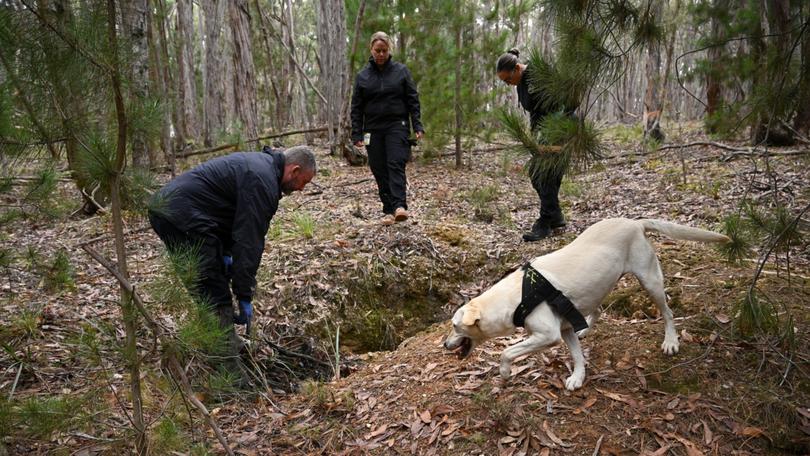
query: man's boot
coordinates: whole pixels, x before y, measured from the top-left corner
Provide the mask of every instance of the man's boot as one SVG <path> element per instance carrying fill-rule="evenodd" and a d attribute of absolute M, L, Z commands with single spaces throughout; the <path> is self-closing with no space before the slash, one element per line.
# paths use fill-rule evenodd
<path fill-rule="evenodd" d="M 216 307 L 216 312 L 219 322 L 219 326 L 223 331 L 225 335 L 224 341 L 225 346 L 220 355 L 219 362 L 219 366 L 235 377 L 234 387 L 242 388 L 249 385 L 249 378 L 246 368 L 241 360 L 240 353 L 245 344 L 242 341 L 237 335 L 234 328 L 234 312 L 233 307 L 229 306 Z"/>

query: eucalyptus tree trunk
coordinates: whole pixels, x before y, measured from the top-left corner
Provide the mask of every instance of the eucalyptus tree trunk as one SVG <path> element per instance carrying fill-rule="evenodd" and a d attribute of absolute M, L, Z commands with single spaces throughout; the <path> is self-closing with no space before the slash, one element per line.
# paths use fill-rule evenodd
<path fill-rule="evenodd" d="M 800 72 L 798 88 L 798 108 L 794 122 L 793 128 L 806 138 L 810 133 L 810 29 L 805 28 L 802 36 L 801 49 L 801 57 Z M 810 8 L 802 10 L 804 16 L 799 16 L 806 25 L 810 19 Z"/>
<path fill-rule="evenodd" d="M 145 102 L 148 96 L 149 76 L 147 32 L 147 0 L 131 0 L 123 3 L 122 18 L 128 36 L 131 54 L 129 59 L 130 69 L 129 79 L 130 97 L 134 103 Z M 137 121 L 132 130 L 131 146 L 133 166 L 143 168 L 154 165 L 154 159 L 149 150 L 146 133 Z"/>
<path fill-rule="evenodd" d="M 126 163 L 127 120 L 121 87 L 121 80 L 118 62 L 116 23 L 116 9 L 114 0 L 107 0 L 108 24 L 108 36 L 113 56 L 110 77 L 114 94 L 117 128 L 116 157 L 110 187 L 113 226 L 118 268 L 124 278 L 129 279 L 124 239 L 120 194 L 121 180 Z M 137 347 L 137 313 L 133 305 L 131 293 L 122 285 L 120 299 L 126 335 L 125 358 L 129 368 L 131 397 L 133 409 L 132 420 L 135 430 L 135 445 L 138 455 L 146 455 L 148 451 L 148 443 L 144 420 L 140 378 L 140 360 Z"/>
<path fill-rule="evenodd" d="M 232 82 L 235 112 L 243 127 L 244 134 L 251 138 L 258 137 L 258 123 L 256 107 L 255 71 L 253 61 L 253 54 L 251 44 L 251 26 L 247 0 L 229 0 L 229 15 L 233 46 L 233 78 Z"/>
<path fill-rule="evenodd" d="M 317 22 L 321 74 L 319 78 L 326 103 L 322 110 L 327 127 L 331 154 L 336 155 L 340 150 L 341 146 L 338 133 L 340 118 L 340 111 L 344 98 L 348 97 L 350 92 L 348 84 L 347 38 L 345 5 L 343 0 L 319 0 Z"/>
<path fill-rule="evenodd" d="M 646 71 L 646 76 L 647 84 L 644 98 L 643 127 L 644 136 L 660 141 L 664 140 L 664 135 L 661 129 L 660 125 L 662 105 L 661 56 L 661 45 L 660 40 L 656 38 L 647 48 Z M 656 22 L 662 22 L 663 12 L 663 3 L 659 1 L 653 1 L 650 8 L 650 14 L 654 16 Z"/>
<path fill-rule="evenodd" d="M 295 43 L 295 25 L 293 13 L 293 6 L 291 0 L 284 0 L 283 3 L 284 18 L 283 22 L 285 26 L 284 40 L 286 43 L 289 54 L 284 66 L 287 77 L 284 82 L 287 101 L 288 112 L 287 125 L 291 124 L 295 125 L 297 123 L 296 114 L 303 117 L 303 113 L 297 113 L 293 108 L 296 101 L 295 96 L 295 79 L 293 76 L 296 70 L 294 57 L 296 48 Z"/>
<path fill-rule="evenodd" d="M 164 64 L 164 56 L 162 52 L 162 46 L 158 43 L 162 41 L 160 31 L 163 20 L 162 7 L 156 19 L 152 13 L 155 9 L 153 4 L 154 0 L 147 0 L 147 37 L 150 59 L 149 74 L 152 86 L 162 100 L 161 147 L 165 157 L 169 157 L 172 147 L 171 139 L 172 121 L 172 109 L 175 103 L 169 92 L 170 85 L 164 77 L 164 72 L 168 73 L 168 63 Z"/>
<path fill-rule="evenodd" d="M 221 57 L 221 50 L 220 43 L 222 27 L 226 2 L 221 0 L 202 0 L 204 20 L 205 38 L 205 65 L 204 116 L 204 141 L 206 146 L 211 146 L 225 123 L 224 89 L 223 78 L 224 66 Z"/>
<path fill-rule="evenodd" d="M 176 173 L 175 156 L 176 151 L 181 149 L 187 138 L 179 132 L 182 116 L 178 94 L 175 83 L 175 78 L 172 77 L 169 53 L 168 37 L 166 31 L 166 25 L 168 21 L 167 9 L 164 0 L 157 0 L 159 20 L 157 22 L 158 27 L 156 31 L 159 47 L 156 51 L 161 57 L 162 64 L 158 69 L 165 95 L 164 99 L 172 106 L 164 106 L 164 119 L 169 118 L 175 134 L 174 145 L 171 144 L 171 136 L 169 139 L 169 147 L 164 149 L 165 158 L 170 167 L 172 178 Z"/>
<path fill-rule="evenodd" d="M 711 39 L 715 44 L 707 50 L 708 63 L 711 69 L 707 72 L 706 80 L 707 116 L 713 116 L 724 105 L 722 86 L 720 80 L 723 71 L 722 66 L 722 62 L 725 51 L 725 44 L 720 44 L 725 36 L 725 26 L 721 18 L 717 14 L 713 14 L 711 18 Z M 729 0 L 714 0 L 714 5 L 717 10 L 725 11 L 729 6 Z M 713 133 L 717 131 L 717 122 L 708 122 L 707 124 L 709 133 Z"/>
<path fill-rule="evenodd" d="M 193 10 L 194 4 L 192 0 L 177 0 L 176 27 L 176 39 L 177 79 L 178 102 L 180 106 L 179 126 L 177 125 L 178 134 L 187 140 L 198 141 L 200 135 L 196 85 L 195 80 L 195 71 L 194 50 L 195 36 L 193 16 Z"/>
<path fill-rule="evenodd" d="M 456 55 L 455 76 L 454 104 L 455 116 L 455 147 L 456 169 L 462 169 L 462 149 L 461 145 L 462 123 L 461 89 L 462 83 L 462 73 L 461 69 L 462 61 L 462 26 L 456 23 L 455 38 L 455 51 Z"/>

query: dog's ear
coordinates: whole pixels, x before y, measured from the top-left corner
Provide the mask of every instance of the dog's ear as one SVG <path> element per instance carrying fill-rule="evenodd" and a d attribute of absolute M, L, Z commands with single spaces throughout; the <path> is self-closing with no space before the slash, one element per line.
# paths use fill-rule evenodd
<path fill-rule="evenodd" d="M 466 326 L 475 326 L 480 319 L 480 313 L 477 307 L 468 307 L 465 311 L 462 318 L 462 324 Z"/>

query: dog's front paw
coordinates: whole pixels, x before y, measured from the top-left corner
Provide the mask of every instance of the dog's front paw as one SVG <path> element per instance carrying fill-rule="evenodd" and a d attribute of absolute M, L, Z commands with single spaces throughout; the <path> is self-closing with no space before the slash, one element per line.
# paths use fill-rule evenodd
<path fill-rule="evenodd" d="M 573 374 L 566 379 L 565 384 L 567 390 L 572 391 L 579 389 L 583 385 L 584 379 L 584 374 L 582 375 Z"/>
<path fill-rule="evenodd" d="M 502 379 L 504 383 L 509 381 L 511 377 L 511 365 L 512 364 L 508 365 L 501 364 L 499 372 L 500 372 L 501 379 Z"/>
<path fill-rule="evenodd" d="M 662 344 L 661 348 L 662 346 L 663 352 L 667 355 L 673 355 L 679 352 L 679 342 L 677 336 L 673 338 L 666 338 Z"/>

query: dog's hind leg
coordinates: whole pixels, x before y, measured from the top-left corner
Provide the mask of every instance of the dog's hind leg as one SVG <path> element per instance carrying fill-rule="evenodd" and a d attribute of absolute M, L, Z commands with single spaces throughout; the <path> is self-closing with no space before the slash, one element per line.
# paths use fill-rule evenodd
<path fill-rule="evenodd" d="M 544 348 L 555 343 L 560 340 L 560 335 L 559 328 L 555 331 L 548 327 L 548 330 L 538 331 L 534 332 L 524 340 L 504 350 L 501 356 L 500 373 L 503 380 L 506 381 L 511 377 L 511 367 L 514 360 L 523 355 L 539 351 Z"/>
<path fill-rule="evenodd" d="M 587 336 L 591 332 L 594 325 L 599 319 L 601 315 L 601 307 L 597 307 L 594 311 L 585 317 L 588 327 L 576 333 L 580 339 L 581 338 Z"/>
<path fill-rule="evenodd" d="M 670 355 L 677 353 L 679 349 L 679 342 L 674 323 L 672 311 L 667 304 L 667 300 L 664 288 L 664 277 L 659 262 L 651 245 L 647 241 L 643 242 L 645 248 L 639 247 L 634 254 L 644 255 L 644 257 L 637 257 L 640 267 L 633 271 L 641 284 L 656 304 L 665 324 L 665 334 L 664 341 L 661 346 L 665 354 Z"/>
<path fill-rule="evenodd" d="M 581 387 L 584 381 L 585 375 L 585 359 L 579 342 L 579 338 L 572 328 L 568 328 L 561 331 L 562 338 L 568 347 L 574 362 L 574 369 L 572 375 L 567 378 L 565 382 L 566 388 L 571 391 L 575 390 Z"/>

